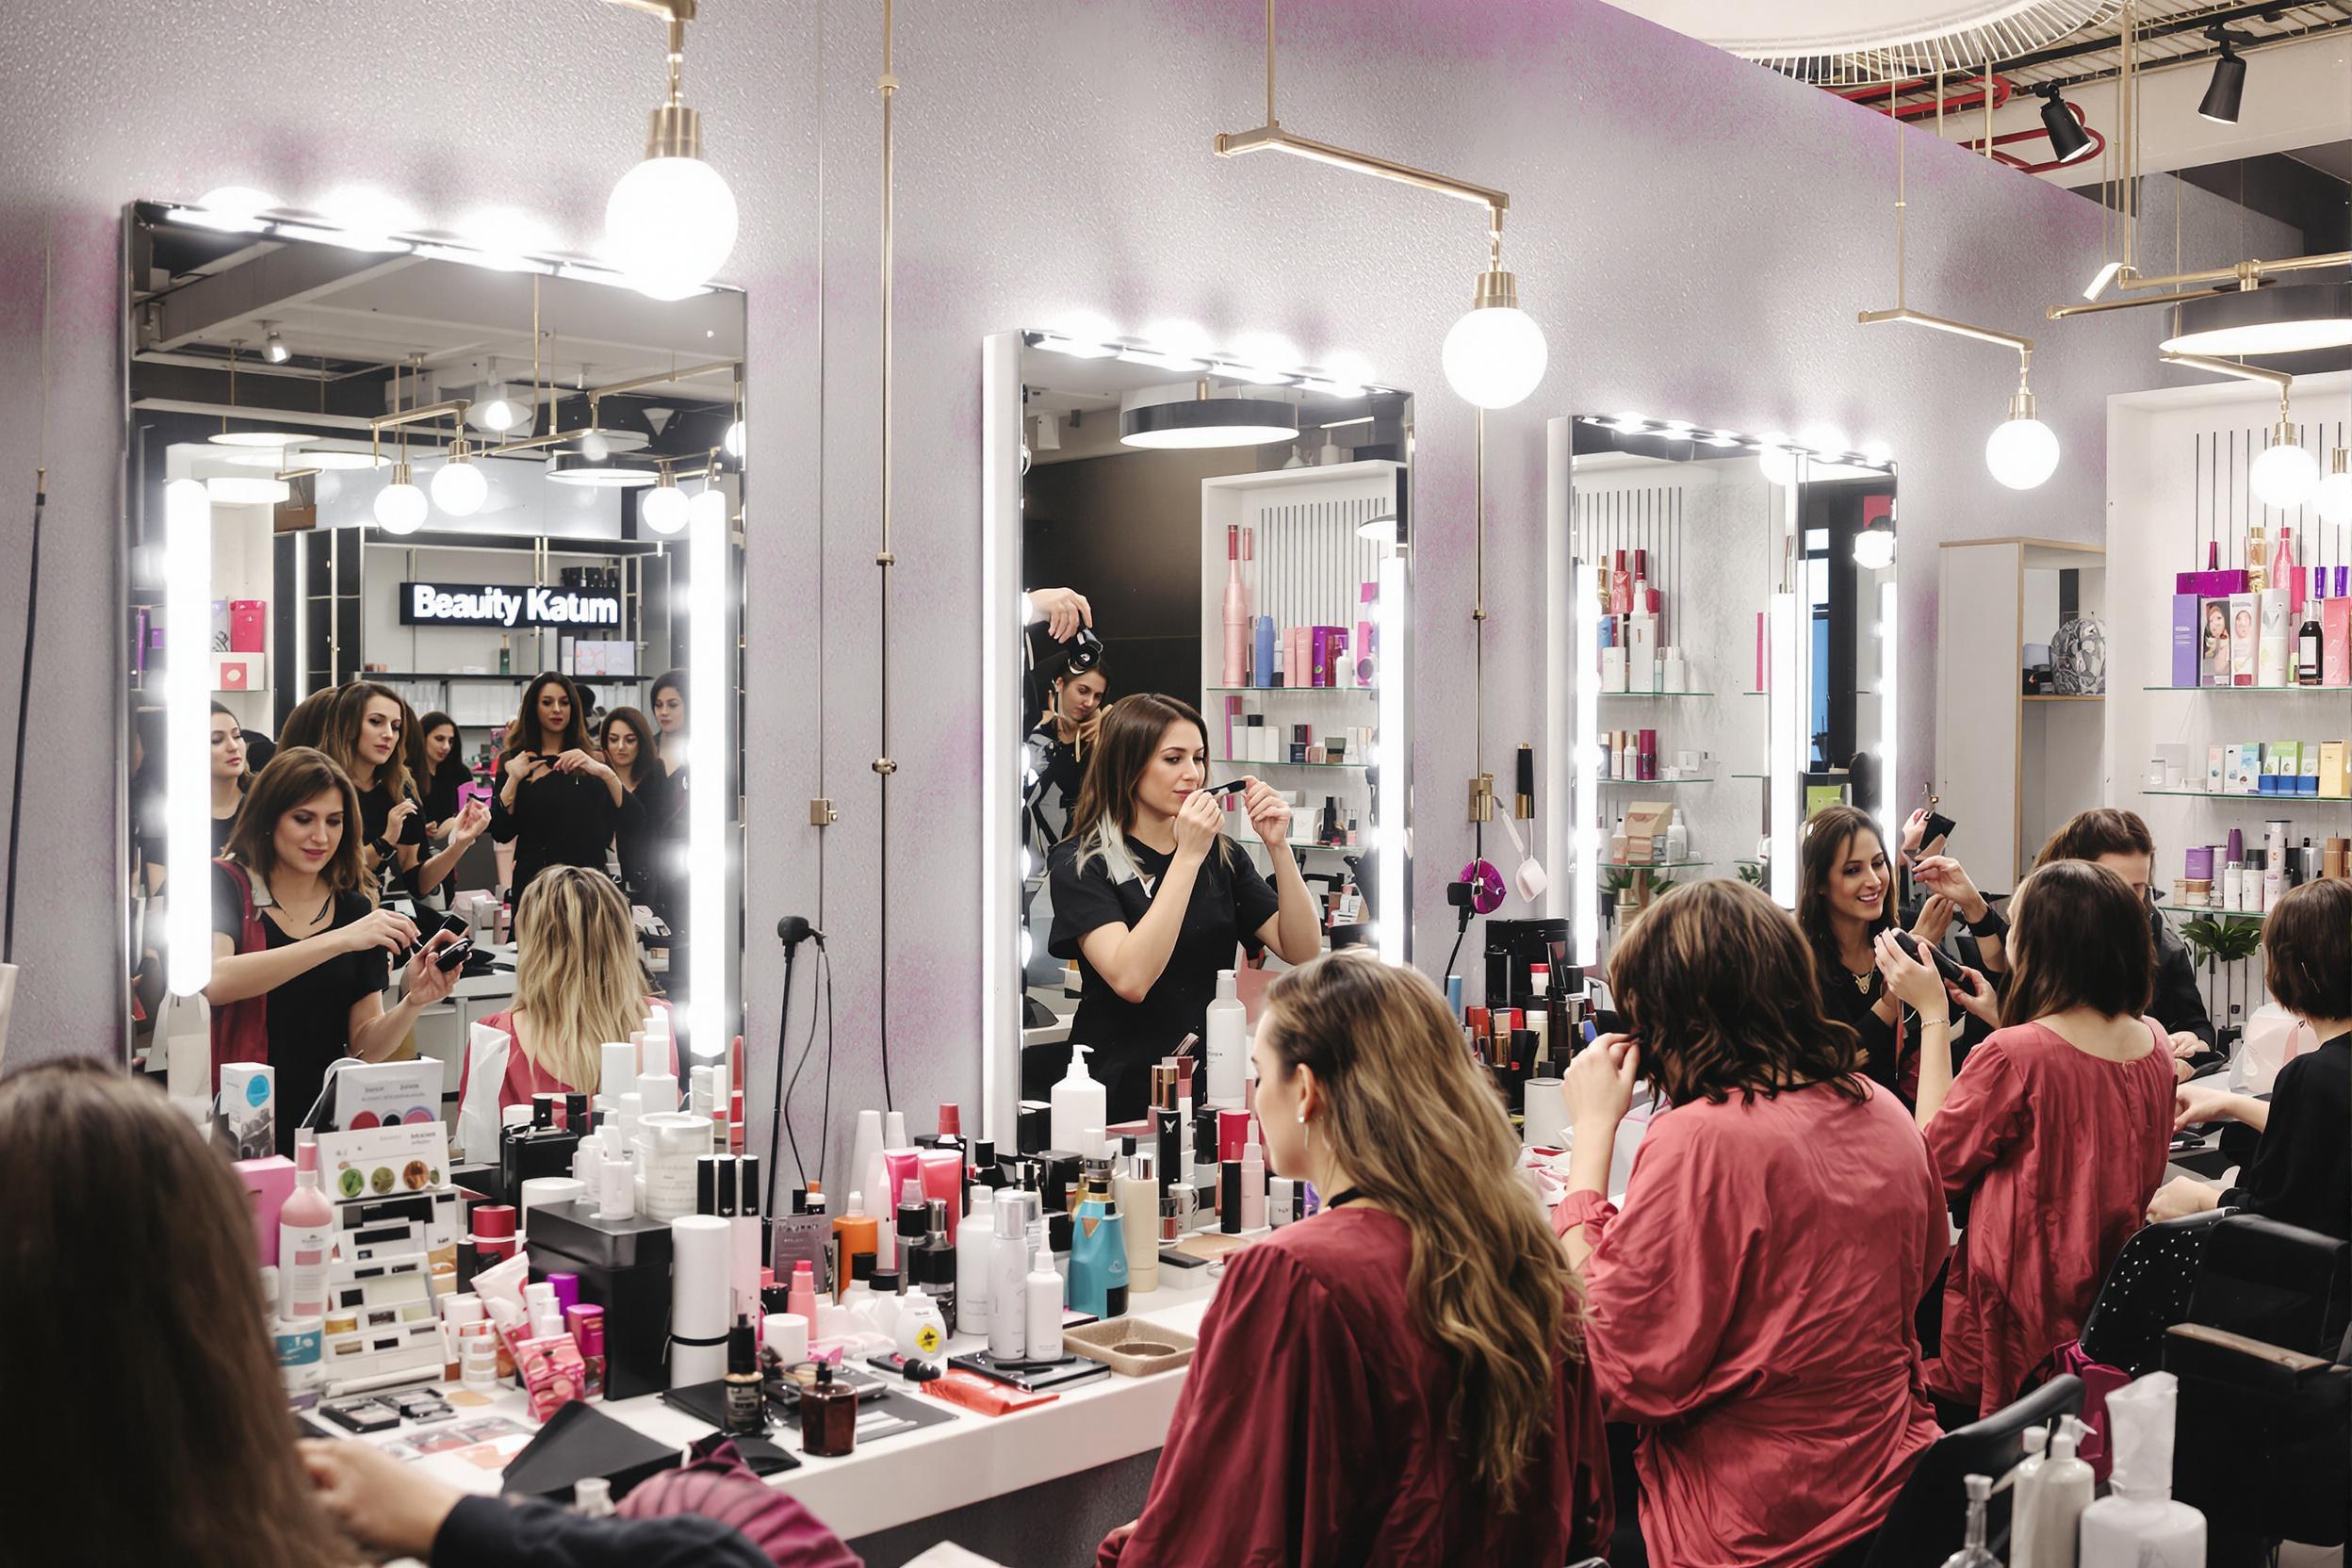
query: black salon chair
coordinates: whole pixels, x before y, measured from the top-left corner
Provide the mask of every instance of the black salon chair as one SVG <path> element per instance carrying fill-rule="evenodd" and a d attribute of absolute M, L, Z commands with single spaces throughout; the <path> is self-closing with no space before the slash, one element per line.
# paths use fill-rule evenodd
<path fill-rule="evenodd" d="M 1965 1544 L 1967 1505 L 1964 1477 L 1982 1474 L 1997 1481 L 2021 1460 L 2023 1431 L 2081 1412 L 2084 1391 L 2080 1379 L 2060 1375 L 1991 1416 L 1947 1432 L 1923 1454 L 1893 1504 L 1864 1561 L 1866 1568 L 1917 1568 L 1917 1564 L 1940 1562 Z M 2006 1543 L 2009 1493 L 1996 1492 L 1987 1507 L 1987 1540 L 1998 1555 Z"/>
<path fill-rule="evenodd" d="M 2199 1278 L 2205 1240 L 2233 1211 L 2217 1209 L 2145 1226 L 2130 1237 L 2111 1266 L 2079 1336 L 2082 1351 L 2092 1361 L 2114 1366 L 2132 1379 L 2158 1368 L 2166 1331 L 2174 1324 L 2191 1320 L 2189 1303 Z"/>
<path fill-rule="evenodd" d="M 2326 1356 L 2311 1355 L 2200 1325 L 2182 1324 L 2165 1335 L 2162 1367 L 2179 1378 L 2173 1495 L 2207 1514 L 2209 1568 L 2248 1568 L 2269 1560 L 2272 1544 L 2284 1540 L 2318 1546 L 2342 1545 L 2352 1527 L 2352 1368 Z"/>
<path fill-rule="evenodd" d="M 2233 1214 L 2212 1228 L 2203 1244 L 2196 1283 L 2182 1319 L 2311 1356 L 2333 1358 L 2352 1323 L 2352 1244 L 2315 1232 L 2246 1214 Z"/>

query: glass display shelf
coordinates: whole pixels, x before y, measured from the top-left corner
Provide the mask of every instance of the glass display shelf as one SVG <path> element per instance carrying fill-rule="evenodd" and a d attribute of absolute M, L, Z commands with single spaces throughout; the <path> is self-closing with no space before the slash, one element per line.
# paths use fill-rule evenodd
<path fill-rule="evenodd" d="M 2260 806 L 2298 805 L 2310 806 L 2352 804 L 2352 796 L 2306 795 L 2300 794 L 2270 794 L 2179 789 L 2142 789 L 2142 795 L 2182 797 Z"/>
<path fill-rule="evenodd" d="M 1697 698 L 1713 697 L 1716 694 L 1705 691 L 1656 691 L 1644 692 L 1602 690 L 1597 694 L 1603 699 Z"/>
<path fill-rule="evenodd" d="M 2105 694 L 2023 694 L 2021 700 L 2030 703 L 2095 703 L 2103 702 Z"/>
<path fill-rule="evenodd" d="M 531 670 L 510 674 L 491 672 L 411 672 L 361 670 L 354 678 L 385 682 L 409 682 L 487 681 L 524 684 L 535 678 L 540 672 Z M 592 684 L 632 684 L 651 680 L 651 676 L 637 674 L 578 675 L 565 672 L 571 680 Z"/>
<path fill-rule="evenodd" d="M 2201 918 L 2260 922 L 2267 918 L 2266 912 L 2256 910 L 2239 910 L 2186 906 L 2169 903 L 2159 903 L 2155 906 L 2159 913 L 2175 920 L 2192 920 Z"/>
<path fill-rule="evenodd" d="M 1596 781 L 1605 786 L 1616 786 L 1631 788 L 1676 788 L 1699 785 L 1714 782 L 1712 778 L 1662 779 L 1638 780 L 1603 777 Z"/>
<path fill-rule="evenodd" d="M 2149 692 L 2205 692 L 2216 694 L 2334 694 L 2340 701 L 2352 694 L 2352 689 L 2344 686 L 2304 685 L 2297 684 L 2282 685 L 2177 686 L 2179 685 L 2148 685 L 2141 689 Z"/>
<path fill-rule="evenodd" d="M 1217 760 L 1219 766 L 1247 770 L 1256 768 L 1311 769 L 1316 770 L 1332 769 L 1362 771 L 1369 764 L 1356 762 L 1322 763 L 1278 761 L 1251 761 L 1229 759 Z"/>
<path fill-rule="evenodd" d="M 1376 695 L 1379 688 L 1359 686 L 1293 687 L 1210 686 L 1203 688 L 1204 692 L 1216 694 L 1249 695 Z"/>
<path fill-rule="evenodd" d="M 1606 860 L 1596 863 L 1604 871 L 1658 871 L 1704 868 L 1712 865 L 1711 861 L 1691 859 L 1667 861 L 1624 862 Z"/>

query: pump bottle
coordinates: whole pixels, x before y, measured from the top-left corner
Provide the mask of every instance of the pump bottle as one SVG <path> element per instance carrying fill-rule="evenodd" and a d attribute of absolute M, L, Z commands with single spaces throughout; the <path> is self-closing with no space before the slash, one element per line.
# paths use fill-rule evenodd
<path fill-rule="evenodd" d="M 1050 1131 L 1054 1149 L 1079 1150 L 1088 1128 L 1101 1128 L 1107 1123 L 1105 1088 L 1087 1072 L 1085 1057 L 1091 1048 L 1072 1041 L 1068 1073 L 1051 1089 Z"/>
<path fill-rule="evenodd" d="M 1963 1548 L 1945 1559 L 1943 1568 L 2001 1568 L 2000 1560 L 1986 1546 L 1986 1509 L 1991 1488 L 1990 1478 L 1980 1474 L 1964 1477 L 1967 1504 L 1966 1538 Z"/>
<path fill-rule="evenodd" d="M 2063 1416 L 2058 1432 L 2050 1439 L 2050 1457 L 2041 1464 L 2031 1497 L 2022 1494 L 2012 1503 L 2013 1539 L 2010 1568 L 2076 1568 L 2081 1517 L 2093 1499 L 2095 1480 L 2091 1465 L 2077 1457 L 2077 1447 L 2084 1429 L 2078 1417 Z"/>
<path fill-rule="evenodd" d="M 2172 1373 L 2157 1372 L 2143 1377 L 2108 1396 L 2112 1453 L 2111 1495 L 2089 1504 L 2080 1517 L 2080 1568 L 2204 1568 L 2206 1546 L 2206 1523 L 2200 1511 L 2170 1497 L 2178 1380 Z"/>
<path fill-rule="evenodd" d="M 1126 1315 L 1129 1271 L 1122 1214 L 1108 1192 L 1091 1183 L 1073 1217 L 1073 1237 L 1070 1284 L 1070 1303 L 1075 1309 L 1106 1320 Z"/>
<path fill-rule="evenodd" d="M 2011 1497 L 2010 1568 L 2026 1568 L 2034 1561 L 2034 1512 L 2043 1471 L 2046 1467 L 2045 1448 L 2050 1433 L 2044 1426 L 2028 1427 L 2020 1434 L 2022 1456 L 2007 1476 Z"/>
<path fill-rule="evenodd" d="M 1205 1031 L 1209 1083 L 1207 1099 L 1212 1105 L 1237 1106 L 1242 1103 L 1248 1050 L 1246 1038 L 1246 1008 L 1238 999 L 1236 971 L 1219 970 L 1215 998 L 1207 1004 Z"/>

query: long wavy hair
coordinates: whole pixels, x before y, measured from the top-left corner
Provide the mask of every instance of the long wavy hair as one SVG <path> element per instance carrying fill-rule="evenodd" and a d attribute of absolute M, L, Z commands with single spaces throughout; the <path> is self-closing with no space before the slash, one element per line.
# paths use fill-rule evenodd
<path fill-rule="evenodd" d="M 334 1529 L 299 1462 L 268 1323 L 250 1201 L 223 1157 L 162 1097 L 91 1061 L 68 1059 L 28 1068 L 0 1082 L 0 1192 L 8 1193 L 8 1219 L 0 1229 L 0 1385 L 14 1409 L 50 1413 L 42 1439 L 17 1444 L 0 1476 L 0 1507 L 9 1523 L 0 1560 L 10 1563 L 198 1562 L 249 1568 L 327 1568 L 360 1557 Z M 118 1479 L 97 1454 L 119 1413 L 134 1412 L 140 1439 L 139 1502 L 124 1507 Z M 135 1331 L 112 1334 L 129 1303 L 138 1303 Z"/>
<path fill-rule="evenodd" d="M 283 815 L 323 793 L 337 792 L 345 814 L 340 839 L 320 874 L 321 881 L 335 893 L 356 890 L 376 902 L 375 879 L 366 873 L 360 852 L 362 820 L 356 789 L 342 769 L 323 752 L 307 746 L 281 747 L 253 782 L 224 849 L 224 857 L 246 868 L 253 876 L 266 882 L 277 865 L 274 835 Z"/>
<path fill-rule="evenodd" d="M 2111 1018 L 2143 1016 L 2152 996 L 2155 964 L 2153 936 L 2146 903 L 2113 870 L 2093 861 L 2062 858 L 2034 870 L 2018 885 L 2009 904 L 2010 931 L 2005 945 L 2012 972 L 2000 1012 L 2003 1026 L 2017 1025 L 2080 1006 Z"/>
<path fill-rule="evenodd" d="M 1362 951 L 1342 951 L 1282 974 L 1266 991 L 1259 1040 L 1285 1070 L 1310 1068 L 1327 1107 L 1315 1123 L 1364 1197 L 1381 1201 L 1413 1235 L 1409 1288 L 1416 1327 L 1451 1364 L 1455 1375 L 1446 1406 L 1446 1428 L 1490 1506 L 1511 1512 L 1525 1500 L 1521 1480 L 1553 1433 L 1555 1377 L 1561 1360 L 1581 1357 L 1582 1307 L 1577 1279 L 1517 1173 L 1519 1146 L 1494 1086 L 1462 1047 L 1459 1029 L 1435 987 L 1416 970 L 1391 966 Z"/>
<path fill-rule="evenodd" d="M 441 773 L 463 770 L 468 773 L 462 756 L 463 732 L 449 713 L 436 710 L 421 715 L 408 739 L 409 769 L 420 797 L 430 796 Z M 425 749 L 427 739 L 433 730 L 443 727 L 459 730 L 448 757 L 436 767 L 431 760 Z"/>
<path fill-rule="evenodd" d="M 1759 890 L 1736 880 L 1715 879 L 1673 889 L 1655 902 L 1618 941 L 1610 956 L 1609 986 L 1640 1045 L 1642 1071 L 1670 1104 L 1775 1095 L 1783 1089 L 1825 1083 L 1849 1099 L 1863 1100 L 1855 1030 L 1827 1016 L 1815 957 L 1795 921 Z"/>
<path fill-rule="evenodd" d="M 1135 792 L 1169 727 L 1180 723 L 1193 727 L 1205 752 L 1207 729 L 1198 710 L 1181 699 L 1156 693 L 1137 693 L 1119 699 L 1101 710 L 1098 734 L 1070 818 L 1070 830 L 1077 842 L 1075 868 L 1082 872 L 1092 860 L 1101 859 L 1114 884 L 1137 880 L 1141 874 L 1126 846 L 1126 836 L 1135 815 Z M 1231 840 L 1220 831 L 1217 851 L 1230 868 L 1235 855 Z"/>
<path fill-rule="evenodd" d="M 524 892 L 514 925 L 517 956 L 514 1009 L 531 1015 L 535 1039 L 524 1049 L 532 1060 L 577 1092 L 600 1093 L 601 1044 L 627 1039 L 647 1011 L 630 908 L 611 880 L 601 873 L 562 864 L 538 872 Z"/>
<path fill-rule="evenodd" d="M 658 733 L 642 710 L 632 706 L 623 705 L 606 710 L 597 727 L 596 741 L 598 751 L 609 752 L 609 735 L 616 722 L 628 728 L 638 739 L 637 760 L 623 779 L 624 785 L 633 792 L 647 776 L 648 768 L 659 769 Z M 608 754 L 604 760 L 618 771 Z"/>
<path fill-rule="evenodd" d="M 241 765 L 237 777 L 237 788 L 241 795 L 249 790 L 253 780 L 254 775 L 249 760 Z M 210 704 L 210 714 L 215 719 L 225 717 L 241 729 L 234 710 L 216 700 Z"/>
<path fill-rule="evenodd" d="M 364 770 L 359 758 L 359 743 L 368 710 L 380 698 L 394 703 L 402 730 L 390 759 L 374 769 L 374 788 L 386 790 L 388 799 L 396 803 L 413 793 L 410 767 L 410 737 L 416 732 L 416 715 L 404 698 L 391 687 L 374 681 L 355 680 L 341 687 L 326 717 L 324 736 L 318 745 L 354 781 Z"/>
<path fill-rule="evenodd" d="M 1806 822 L 1801 845 L 1800 886 L 1795 919 L 1810 947 L 1810 956 L 1818 972 L 1835 978 L 1847 972 L 1840 962 L 1839 947 L 1831 922 L 1829 885 L 1834 872 L 1851 854 L 1859 852 L 1856 836 L 1867 833 L 1882 853 L 1886 852 L 1877 821 L 1856 807 L 1838 805 L 1825 808 Z M 1896 888 L 1893 863 L 1890 856 L 1879 919 L 1870 925 L 1870 937 L 1892 927 Z"/>
<path fill-rule="evenodd" d="M 524 691 L 514 729 L 514 746 L 543 755 L 544 731 L 536 710 L 540 695 L 545 687 L 554 685 L 563 689 L 570 700 L 569 720 L 559 749 L 586 749 L 589 744 L 585 710 L 580 690 L 569 677 L 549 669 L 532 678 Z"/>

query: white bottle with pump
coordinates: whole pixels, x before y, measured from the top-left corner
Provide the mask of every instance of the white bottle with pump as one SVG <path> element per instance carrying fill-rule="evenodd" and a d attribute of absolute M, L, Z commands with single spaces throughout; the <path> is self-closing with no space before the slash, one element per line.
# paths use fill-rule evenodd
<path fill-rule="evenodd" d="M 2172 1373 L 2150 1373 L 2109 1396 L 2112 1495 L 2088 1504 L 2080 1519 L 2080 1568 L 2203 1568 L 2207 1545 L 2205 1519 L 2200 1511 L 2170 1497 L 2178 1380 Z"/>
<path fill-rule="evenodd" d="M 1022 1189 L 1009 1187 L 997 1190 L 993 1202 L 989 1257 L 988 1309 L 987 1331 L 990 1354 L 1001 1359 L 1020 1359 L 1025 1354 L 1026 1284 L 1030 1254 L 1027 1245 L 1027 1200 Z M 969 1225 L 963 1233 L 971 1236 L 979 1227 Z"/>
<path fill-rule="evenodd" d="M 1218 971 L 1215 997 L 1206 1006 L 1205 1037 L 1208 1080 L 1208 1103 L 1232 1107 L 1242 1105 L 1248 1055 L 1246 1008 L 1238 999 L 1236 971 Z"/>
<path fill-rule="evenodd" d="M 1665 838 L 1665 858 L 1671 863 L 1680 863 L 1688 860 L 1691 855 L 1689 829 L 1683 819 L 1680 807 L 1673 807 L 1669 826 Z"/>
<path fill-rule="evenodd" d="M 2050 1439 L 2050 1457 L 2040 1465 L 2030 1497 L 2021 1492 L 2012 1505 L 2013 1537 L 2010 1568 L 2077 1568 L 2081 1518 L 2094 1497 L 2095 1480 L 2092 1467 L 2076 1454 L 2084 1429 L 2082 1422 L 2070 1414 L 2062 1418 L 2057 1433 Z"/>
<path fill-rule="evenodd" d="M 1050 1131 L 1054 1149 L 1077 1152 L 1086 1147 L 1081 1141 L 1091 1128 L 1100 1128 L 1107 1124 L 1106 1089 L 1087 1073 L 1085 1057 L 1090 1047 L 1072 1041 L 1068 1074 L 1051 1088 Z"/>
<path fill-rule="evenodd" d="M 1055 1360 L 1062 1352 L 1063 1282 L 1051 1251 L 1041 1248 L 1037 1252 L 1025 1282 L 1024 1358 L 1032 1362 Z"/>
<path fill-rule="evenodd" d="M 2047 1427 L 2032 1426 L 2020 1432 L 2022 1457 L 2006 1478 L 2011 1494 L 2010 1568 L 2027 1568 L 2034 1563 L 2035 1514 L 2041 1474 L 2047 1463 L 2045 1449 L 2050 1434 Z"/>

